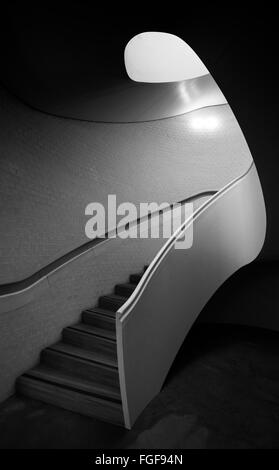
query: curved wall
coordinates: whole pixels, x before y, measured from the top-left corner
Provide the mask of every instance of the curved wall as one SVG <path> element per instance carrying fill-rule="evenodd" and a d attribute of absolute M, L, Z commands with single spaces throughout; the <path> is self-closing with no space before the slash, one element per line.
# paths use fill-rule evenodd
<path fill-rule="evenodd" d="M 195 212 L 193 219 L 189 218 L 165 244 L 148 268 L 130 297 L 118 310 L 116 323 L 118 360 L 121 393 L 126 427 L 130 428 L 140 413 L 160 390 L 172 363 L 186 335 L 208 301 L 225 280 L 241 267 L 253 261 L 262 249 L 266 231 L 266 216 L 263 195 L 255 166 L 253 164 L 246 175 L 233 182 L 215 195 Z M 180 250 L 175 248 L 175 242 L 188 231 L 191 226 L 193 230 L 193 245 L 190 250 Z M 223 310 L 224 321 L 227 320 Z M 241 311 L 244 318 L 246 312 Z"/>
<path fill-rule="evenodd" d="M 228 105 L 216 106 L 202 109 L 178 117 L 145 123 L 115 124 L 90 123 L 56 118 L 31 110 L 2 89 L 0 93 L 0 139 L 1 143 L 0 164 L 0 221 L 1 259 L 0 284 L 17 281 L 30 275 L 62 255 L 88 241 L 83 230 L 87 219 L 84 214 L 86 204 L 96 201 L 106 205 L 107 194 L 116 194 L 118 203 L 128 201 L 137 204 L 141 202 L 177 202 L 201 191 L 218 190 L 234 178 L 244 173 L 250 165 L 251 159 L 249 150 L 236 121 Z"/>

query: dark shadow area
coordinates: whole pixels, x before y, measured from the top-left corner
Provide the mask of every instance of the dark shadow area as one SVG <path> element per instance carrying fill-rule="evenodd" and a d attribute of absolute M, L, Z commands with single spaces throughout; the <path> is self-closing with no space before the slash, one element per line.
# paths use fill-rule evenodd
<path fill-rule="evenodd" d="M 279 276 L 279 265 L 278 261 L 256 261 L 241 269 L 225 282 L 223 285 L 210 300 L 204 309 L 198 320 L 203 322 L 214 321 L 219 323 L 228 322 L 239 325 L 251 325 L 271 329 L 277 329 L 278 322 L 279 300 L 278 296 Z"/>

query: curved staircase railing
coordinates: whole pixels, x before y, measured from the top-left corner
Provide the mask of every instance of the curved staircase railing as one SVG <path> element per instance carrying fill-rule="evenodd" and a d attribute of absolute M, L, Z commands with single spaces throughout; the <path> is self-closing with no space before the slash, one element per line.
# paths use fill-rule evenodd
<path fill-rule="evenodd" d="M 66 266 L 92 250 L 94 250 L 101 244 L 107 242 L 113 238 L 109 238 L 110 232 L 106 232 L 103 237 L 93 239 L 78 247 L 55 260 L 30 276 L 24 279 L 14 282 L 0 285 L 0 314 L 19 307 L 33 300 L 35 296 L 39 295 L 43 291 L 48 288 L 48 279 L 57 271 L 64 268 Z M 177 203 L 182 205 L 193 202 L 205 197 L 209 197 L 215 194 L 218 191 L 213 190 L 211 191 L 204 191 L 193 195 Z M 137 218 L 134 222 L 130 223 L 130 227 L 143 223 L 146 218 L 152 218 L 172 210 L 172 205 L 168 208 L 162 209 L 151 213 L 145 218 Z M 118 233 L 126 229 L 126 225 L 122 227 L 118 227 Z M 115 228 L 110 231 L 115 232 Z"/>

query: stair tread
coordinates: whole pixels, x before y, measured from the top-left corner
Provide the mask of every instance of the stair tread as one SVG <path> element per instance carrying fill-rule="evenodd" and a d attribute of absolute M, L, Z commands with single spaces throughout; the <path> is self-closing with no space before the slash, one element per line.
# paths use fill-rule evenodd
<path fill-rule="evenodd" d="M 92 335 L 101 337 L 108 340 L 116 341 L 116 332 L 112 330 L 105 329 L 95 326 L 89 325 L 84 323 L 80 323 L 66 328 L 67 329 L 69 329 Z"/>
<path fill-rule="evenodd" d="M 84 312 L 96 313 L 102 315 L 107 316 L 113 318 L 115 318 L 115 312 L 111 310 L 106 309 L 99 307 L 92 307 L 85 309 Z"/>
<path fill-rule="evenodd" d="M 89 394 L 96 395 L 103 399 L 109 399 L 119 401 L 121 400 L 120 390 L 117 388 L 108 387 L 107 385 L 103 385 L 99 383 L 96 383 L 90 380 L 86 380 L 80 377 L 68 372 L 63 372 L 47 366 L 40 364 L 40 365 L 32 369 L 23 375 L 23 376 L 37 380 L 40 380 L 44 382 L 50 383 L 56 386 L 66 387 L 82 393 L 83 392 Z"/>
<path fill-rule="evenodd" d="M 82 324 L 89 325 L 95 328 L 96 327 L 115 332 L 116 330 L 116 320 L 115 316 L 110 316 L 104 315 L 94 312 L 86 310 L 82 312 L 82 321 L 81 319 Z"/>
<path fill-rule="evenodd" d="M 115 316 L 115 312 L 111 312 L 114 314 L 112 315 L 104 315 L 92 310 L 85 310 L 81 313 L 88 315 L 93 317 L 91 318 L 99 318 L 99 319 L 109 323 L 111 324 L 115 324 L 116 317 Z"/>
<path fill-rule="evenodd" d="M 116 287 L 123 287 L 129 289 L 134 290 L 136 286 L 135 285 L 135 284 L 128 282 L 126 283 L 116 284 L 115 288 Z"/>
<path fill-rule="evenodd" d="M 92 351 L 68 344 L 63 342 L 59 342 L 52 346 L 51 346 L 45 350 L 50 350 L 55 351 L 72 356 L 79 358 L 83 360 L 99 363 L 106 366 L 112 367 L 117 369 L 117 360 L 109 356 L 109 358 L 105 353 Z"/>
<path fill-rule="evenodd" d="M 124 283 L 119 283 L 115 285 L 118 286 L 122 286 L 129 287 L 134 289 L 135 287 L 136 286 L 132 283 L 128 282 Z"/>
<path fill-rule="evenodd" d="M 49 383 L 23 375 L 17 382 L 17 389 L 20 394 L 38 400 L 84 415 L 93 417 L 93 418 L 123 426 L 124 424 L 122 405 L 121 402 L 105 399 L 93 394 L 89 394 L 60 386 L 60 387 L 50 382 Z"/>
<path fill-rule="evenodd" d="M 99 298 L 99 306 L 103 308 L 105 308 L 116 311 L 126 302 L 128 297 L 115 294 L 112 294 L 108 295 L 104 295 Z"/>
<path fill-rule="evenodd" d="M 120 302 L 124 302 L 123 303 L 127 300 L 127 297 L 118 295 L 116 294 L 107 294 L 109 295 L 104 295 L 99 298 L 105 298 L 113 300 L 120 303 Z"/>

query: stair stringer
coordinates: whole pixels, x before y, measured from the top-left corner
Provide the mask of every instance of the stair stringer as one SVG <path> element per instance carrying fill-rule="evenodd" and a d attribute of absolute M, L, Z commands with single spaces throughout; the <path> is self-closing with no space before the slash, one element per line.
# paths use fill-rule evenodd
<path fill-rule="evenodd" d="M 165 244 L 151 263 L 132 295 L 123 306 L 118 309 L 116 319 L 118 368 L 125 425 L 129 430 L 139 415 L 147 405 L 159 392 L 177 353 L 191 327 L 207 302 L 224 281 L 240 268 L 254 260 L 260 252 L 265 239 L 266 225 L 266 216 L 264 200 L 256 168 L 253 163 L 247 172 L 226 186 L 196 211 L 191 219 L 187 220 Z M 193 224 L 193 246 L 187 250 L 175 249 L 175 243 Z"/>

